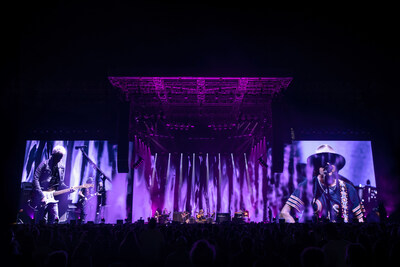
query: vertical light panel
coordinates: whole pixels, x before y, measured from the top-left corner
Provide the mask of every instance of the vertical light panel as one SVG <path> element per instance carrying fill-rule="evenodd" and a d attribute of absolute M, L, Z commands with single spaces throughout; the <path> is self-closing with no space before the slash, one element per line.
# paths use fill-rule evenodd
<path fill-rule="evenodd" d="M 168 157 L 167 170 L 167 175 L 166 173 L 167 180 L 168 182 L 170 175 L 170 167 L 171 153 L 168 153 Z"/>
<path fill-rule="evenodd" d="M 206 172 L 205 191 L 205 195 L 207 211 L 209 213 L 211 212 L 210 205 L 210 201 L 209 196 L 210 196 L 209 179 L 209 157 L 207 152 L 206 154 Z"/>
<path fill-rule="evenodd" d="M 191 185 L 191 189 L 190 187 L 191 193 L 191 205 L 193 210 L 197 210 L 196 194 L 195 189 L 196 189 L 195 178 L 195 153 L 193 153 L 192 156 L 192 169 L 191 180 L 192 178 Z"/>
<path fill-rule="evenodd" d="M 180 164 L 179 179 L 179 191 L 181 190 L 183 175 L 182 171 L 183 157 L 183 153 L 181 153 L 180 156 Z"/>
<path fill-rule="evenodd" d="M 184 204 L 186 199 L 184 198 L 186 195 L 186 190 L 184 190 L 183 181 L 183 153 L 180 154 L 179 173 L 179 182 L 178 187 L 179 185 L 178 196 L 178 207 L 180 211 L 186 210 L 185 206 Z"/>
<path fill-rule="evenodd" d="M 220 171 L 221 175 L 221 210 L 224 212 L 230 212 L 230 208 L 229 204 L 230 200 L 229 187 L 230 180 L 228 176 L 228 168 L 229 156 L 222 155 L 221 160 L 221 167 Z"/>
<path fill-rule="evenodd" d="M 234 157 L 233 153 L 231 153 L 231 158 L 233 170 L 233 174 L 232 181 L 233 185 L 232 186 L 233 190 L 232 195 L 233 193 L 231 205 L 230 209 L 231 209 L 235 211 L 240 209 L 239 203 L 240 205 L 240 198 L 241 194 L 240 189 L 240 180 L 238 176 L 238 171 L 236 168 Z"/>
<path fill-rule="evenodd" d="M 165 185 L 164 203 L 164 207 L 168 209 L 166 210 L 172 211 L 174 206 L 174 187 L 175 179 L 172 179 L 170 175 L 171 159 L 171 153 L 168 153 L 167 168 L 166 175 L 165 180 L 166 178 Z"/>
<path fill-rule="evenodd" d="M 249 173 L 247 157 L 246 153 L 244 153 L 245 166 L 246 174 L 246 178 L 248 191 L 251 199 L 251 204 L 253 201 L 253 192 L 251 183 L 250 179 L 250 175 Z"/>
<path fill-rule="evenodd" d="M 221 212 L 222 195 L 221 188 L 222 181 L 221 164 L 221 156 L 219 152 L 218 155 L 218 180 L 217 197 L 217 202 L 219 205 L 219 210 L 217 205 L 218 212 Z"/>
<path fill-rule="evenodd" d="M 247 193 L 243 198 L 244 203 L 244 207 L 240 207 L 246 209 L 251 213 L 249 214 L 254 214 L 255 209 L 254 209 L 253 205 L 254 203 L 254 199 L 251 181 L 250 180 L 250 173 L 249 173 L 247 157 L 246 153 L 244 153 L 245 167 L 246 176 L 247 186 Z"/>
<path fill-rule="evenodd" d="M 154 187 L 155 182 L 155 178 L 156 168 L 157 158 L 158 154 L 156 152 L 154 158 L 154 163 L 152 173 L 150 186 L 153 187 Z"/>

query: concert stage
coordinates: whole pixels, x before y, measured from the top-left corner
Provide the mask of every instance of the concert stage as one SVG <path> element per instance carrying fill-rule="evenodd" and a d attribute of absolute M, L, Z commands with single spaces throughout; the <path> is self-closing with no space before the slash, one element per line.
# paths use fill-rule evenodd
<path fill-rule="evenodd" d="M 387 266 L 400 261 L 400 197 L 399 190 L 400 130 L 397 69 L 399 65 L 396 10 L 385 5 L 364 5 L 362 9 L 339 5 L 290 7 L 286 2 L 283 8 L 242 5 L 197 4 L 146 1 L 123 3 L 119 1 L 44 1 L 23 3 L 12 1 L 16 8 L 7 8 L 6 47 L 3 59 L 1 100 L 3 135 L 1 179 L 3 183 L 2 219 L 7 255 L 3 262 L 11 262 L 15 266 L 254 266 Z"/>
<path fill-rule="evenodd" d="M 340 172 L 356 189 L 365 217 L 377 207 L 377 194 L 371 140 L 331 140 L 327 139 L 303 140 L 295 137 L 293 128 L 290 138 L 285 138 L 280 125 L 284 114 L 279 113 L 281 97 L 293 79 L 288 77 L 109 77 L 110 82 L 121 98 L 118 140 L 38 138 L 26 141 L 25 156 L 21 182 L 21 207 L 17 222 L 24 223 L 34 218 L 37 205 L 32 198 L 35 170 L 42 161 L 48 159 L 54 146 L 63 146 L 67 151 L 61 162 L 64 167 L 64 181 L 67 187 L 75 187 L 75 191 L 57 196 L 59 212 L 58 223 L 80 220 L 102 223 L 147 221 L 166 211 L 168 216 L 160 217 L 159 223 L 177 222 L 184 223 L 213 223 L 225 221 L 254 222 L 279 222 L 281 209 L 299 184 L 312 177 L 312 171 L 307 164 L 307 157 L 313 154 L 319 145 L 328 144 L 346 158 L 346 164 Z M 81 186 L 88 183 L 88 179 L 92 180 L 92 187 L 86 189 L 87 197 L 84 206 L 79 206 Z M 304 193 L 312 199 L 312 189 Z M 205 217 L 196 217 L 201 209 Z M 179 218 L 185 211 L 187 218 Z"/>

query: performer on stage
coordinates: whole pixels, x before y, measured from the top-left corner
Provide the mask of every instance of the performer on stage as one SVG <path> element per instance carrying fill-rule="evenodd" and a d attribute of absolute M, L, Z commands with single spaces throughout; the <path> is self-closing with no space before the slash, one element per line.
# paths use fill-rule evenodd
<path fill-rule="evenodd" d="M 203 208 L 202 210 L 201 208 L 196 216 L 197 222 L 203 222 L 205 220 L 205 216 Z"/>
<path fill-rule="evenodd" d="M 45 204 L 45 195 L 43 191 L 59 190 L 68 188 L 64 182 L 64 167 L 61 163 L 61 160 L 66 153 L 65 147 L 58 145 L 53 148 L 51 155 L 49 159 L 45 160 L 39 164 L 35 171 L 33 179 L 33 187 L 34 197 L 36 201 L 39 201 L 37 216 L 35 216 L 35 221 L 36 223 L 46 218 L 47 216 L 47 222 L 50 224 L 54 223 L 57 218 L 59 217 L 58 212 L 58 205 L 56 202 Z M 71 187 L 70 192 L 72 192 L 75 190 Z"/>
<path fill-rule="evenodd" d="M 163 215 L 169 215 L 170 214 L 167 209 L 168 208 L 164 208 L 163 213 Z"/>
<path fill-rule="evenodd" d="M 182 222 L 187 223 L 189 222 L 190 213 L 186 211 L 183 211 L 181 214 L 182 218 Z"/>
<path fill-rule="evenodd" d="M 107 204 L 106 200 L 106 190 L 104 182 L 100 180 L 98 183 L 97 190 L 97 204 L 95 220 L 97 223 L 105 219 L 105 209 Z"/>
<path fill-rule="evenodd" d="M 155 218 L 157 223 L 160 223 L 161 211 L 160 212 L 158 208 L 155 212 L 154 218 Z"/>
<path fill-rule="evenodd" d="M 161 220 L 158 221 L 161 223 L 165 223 L 169 222 L 169 217 L 171 213 L 172 212 L 168 212 L 167 208 L 164 208 L 164 209 L 162 213 Z"/>
<path fill-rule="evenodd" d="M 85 208 L 88 200 L 96 194 L 90 194 L 90 188 L 86 188 L 84 187 L 78 191 L 78 195 L 77 208 L 79 209 L 80 219 L 85 222 L 86 214 Z M 86 181 L 87 184 L 93 184 L 93 178 L 91 177 L 89 177 Z"/>
<path fill-rule="evenodd" d="M 307 196 L 307 187 L 310 183 L 306 180 L 299 184 L 297 189 L 291 195 L 281 210 L 280 217 L 285 219 L 285 221 L 291 223 L 295 221 L 292 215 L 297 214 L 300 218 L 310 203 L 315 219 L 320 218 L 327 219 L 332 222 L 340 222 L 338 221 L 351 222 L 355 217 L 359 222 L 363 222 L 363 215 L 359 197 L 356 190 L 350 181 L 338 174 L 339 170 L 343 168 L 345 164 L 345 158 L 341 155 L 336 153 L 332 147 L 324 144 L 318 147 L 315 154 L 311 155 L 308 159 L 308 163 L 313 167 L 313 176 L 311 181 L 312 195 L 312 199 L 309 200 Z"/>

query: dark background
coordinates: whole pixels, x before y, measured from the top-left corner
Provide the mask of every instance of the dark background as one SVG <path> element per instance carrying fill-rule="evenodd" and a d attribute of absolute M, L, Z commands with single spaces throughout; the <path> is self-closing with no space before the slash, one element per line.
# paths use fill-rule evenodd
<path fill-rule="evenodd" d="M 1 66 L 2 82 L 1 99 L 2 127 L 4 134 L 2 177 L 4 204 L 8 218 L 12 218 L 17 210 L 20 178 L 25 139 L 45 137 L 88 138 L 92 137 L 116 139 L 120 99 L 118 93 L 108 82 L 107 76 L 206 76 L 293 77 L 293 81 L 281 98 L 275 115 L 280 123 L 275 125 L 285 139 L 292 127 L 296 138 L 372 139 L 378 187 L 388 205 L 394 206 L 398 201 L 399 123 L 397 116 L 399 112 L 397 75 L 399 59 L 398 21 L 394 6 L 357 6 L 326 4 L 319 6 L 292 6 L 288 3 L 281 7 L 248 2 L 192 5 L 151 2 L 142 3 L 115 1 L 58 1 L 16 2 L 5 6 L 2 11 L 3 54 Z"/>

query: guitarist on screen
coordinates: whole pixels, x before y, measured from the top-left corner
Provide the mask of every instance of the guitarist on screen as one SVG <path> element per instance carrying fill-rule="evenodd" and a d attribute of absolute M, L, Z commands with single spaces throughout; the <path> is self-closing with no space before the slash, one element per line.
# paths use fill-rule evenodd
<path fill-rule="evenodd" d="M 74 192 L 75 188 L 68 188 L 64 182 L 64 167 L 61 163 L 61 160 L 66 153 L 65 148 L 59 145 L 53 148 L 50 158 L 41 162 L 35 171 L 33 181 L 33 189 L 35 200 L 39 201 L 37 216 L 35 216 L 35 222 L 37 223 L 47 217 L 47 223 L 52 224 L 58 217 L 58 203 L 54 199 L 54 194 L 50 192 L 63 189 L 67 192 Z"/>
<path fill-rule="evenodd" d="M 77 206 L 79 213 L 79 218 L 83 221 L 85 221 L 86 215 L 87 215 L 85 210 L 87 204 L 89 200 L 96 196 L 100 196 L 101 195 L 99 192 L 91 193 L 91 191 L 90 187 L 93 187 L 93 182 L 94 182 L 92 177 L 90 177 L 86 180 L 86 184 L 77 187 L 81 188 L 78 192 L 78 197 Z"/>

